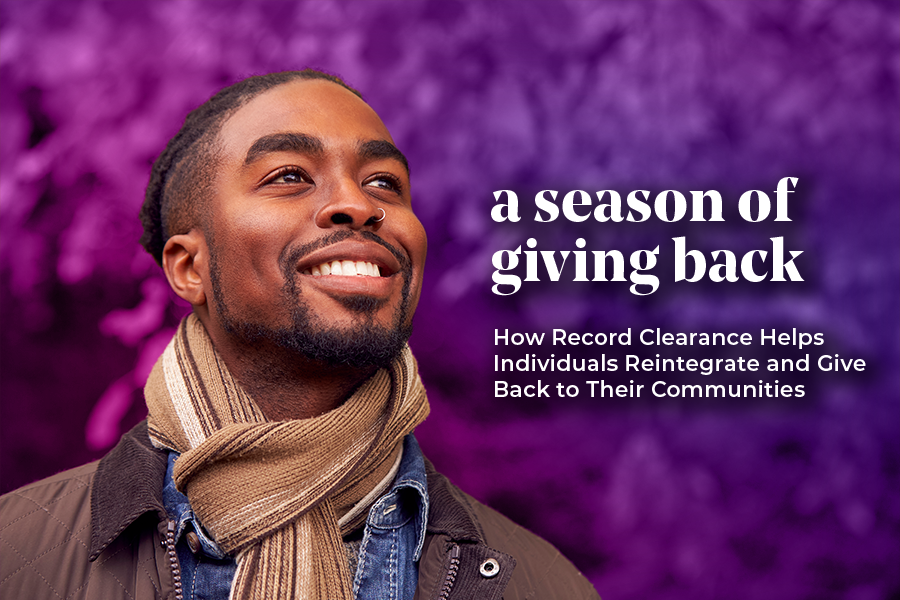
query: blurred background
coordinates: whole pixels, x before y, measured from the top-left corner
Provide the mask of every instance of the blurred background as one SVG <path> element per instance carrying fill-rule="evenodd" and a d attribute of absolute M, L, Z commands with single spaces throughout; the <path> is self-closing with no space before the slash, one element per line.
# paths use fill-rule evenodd
<path fill-rule="evenodd" d="M 894 1 L 835 1 L 397 2 L 27 1 L 0 2 L 0 431 L 2 492 L 103 455 L 146 411 L 140 394 L 147 374 L 187 307 L 175 301 L 154 261 L 139 247 L 139 209 L 152 162 L 188 113 L 220 88 L 248 75 L 311 66 L 338 74 L 364 93 L 412 164 L 414 206 L 430 237 L 426 282 L 411 343 L 432 403 L 432 417 L 416 433 L 429 458 L 459 486 L 553 542 L 588 576 L 605 599 L 900 599 L 900 407 L 898 302 L 900 298 L 900 10 Z M 654 328 L 675 332 L 821 331 L 827 344 L 810 349 L 744 347 L 734 348 L 580 348 L 573 356 L 789 357 L 830 353 L 866 360 L 865 372 L 729 375 L 598 373 L 595 377 L 493 373 L 493 358 L 560 355 L 559 347 L 495 348 L 494 330 L 541 332 L 557 327 L 580 332 Z M 585 237 L 588 250 L 660 248 L 660 290 L 646 298 L 632 295 L 622 283 L 529 283 L 507 298 L 491 294 L 491 255 L 534 236 L 543 250 L 575 250 L 574 239 Z M 581 224 L 533 222 L 533 196 L 542 189 L 571 190 L 719 190 L 726 202 L 726 223 Z M 806 386 L 804 399 L 577 398 L 524 399 L 494 398 L 494 379 L 531 384 L 537 379 L 579 384 L 586 378 L 618 383 L 755 383 L 760 379 Z M 698 249 L 770 250 L 773 235 L 804 254 L 796 261 L 804 283 L 672 283 L 673 236 Z M 735 213 L 736 199 L 749 188 L 770 191 L 786 175 L 800 178 L 787 223 L 746 224 Z M 490 219 L 494 190 L 515 189 L 522 203 L 522 222 L 497 224 Z"/>

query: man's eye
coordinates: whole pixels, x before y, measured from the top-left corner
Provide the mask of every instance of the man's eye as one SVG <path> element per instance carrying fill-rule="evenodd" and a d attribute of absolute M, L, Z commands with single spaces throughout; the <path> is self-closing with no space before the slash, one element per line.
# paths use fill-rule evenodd
<path fill-rule="evenodd" d="M 402 191 L 402 185 L 398 179 L 392 176 L 386 175 L 378 175 L 371 178 L 365 182 L 365 185 L 399 193 Z"/>
<path fill-rule="evenodd" d="M 297 173 L 288 173 L 277 178 L 276 177 L 276 181 L 287 183 L 298 183 L 302 181 L 301 175 Z"/>
<path fill-rule="evenodd" d="M 273 184 L 288 184 L 288 185 L 304 183 L 311 183 L 311 178 L 303 171 L 296 168 L 286 168 L 277 172 L 270 177 L 266 183 Z"/>

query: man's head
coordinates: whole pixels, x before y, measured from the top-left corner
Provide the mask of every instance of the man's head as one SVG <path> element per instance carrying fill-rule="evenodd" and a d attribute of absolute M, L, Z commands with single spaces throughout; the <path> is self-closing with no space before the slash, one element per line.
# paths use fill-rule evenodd
<path fill-rule="evenodd" d="M 225 89 L 191 114 L 154 167 L 142 215 L 145 226 L 144 245 L 162 265 L 174 290 L 192 304 L 217 345 L 275 345 L 323 363 L 359 366 L 386 364 L 399 350 L 407 338 L 420 289 L 426 247 L 425 234 L 411 207 L 408 166 L 380 119 L 355 91 L 336 79 L 312 70 L 252 78 Z M 350 261 L 366 274 L 334 275 L 335 264 L 348 271 Z M 379 275 L 367 272 L 377 266 Z"/>

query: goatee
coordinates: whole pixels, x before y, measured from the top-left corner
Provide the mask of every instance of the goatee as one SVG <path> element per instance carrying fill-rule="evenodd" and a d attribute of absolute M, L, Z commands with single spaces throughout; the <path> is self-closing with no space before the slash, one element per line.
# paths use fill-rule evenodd
<path fill-rule="evenodd" d="M 352 368 L 387 367 L 400 354 L 412 332 L 410 309 L 411 264 L 406 256 L 374 234 L 366 231 L 355 233 L 348 230 L 341 230 L 309 244 L 289 248 L 278 261 L 286 283 L 282 289 L 280 303 L 291 315 L 291 325 L 287 327 L 273 327 L 250 319 L 240 320 L 234 316 L 226 299 L 217 250 L 213 239 L 208 238 L 210 257 L 210 278 L 215 305 L 225 331 L 249 344 L 267 341 L 280 347 L 297 353 L 310 360 L 332 366 L 344 365 Z M 310 306 L 302 300 L 300 276 L 295 267 L 303 256 L 320 248 L 340 241 L 358 235 L 377 243 L 389 250 L 400 261 L 401 269 L 394 276 L 403 277 L 401 300 L 394 313 L 390 327 L 375 323 L 376 311 L 383 305 L 383 301 L 366 296 L 350 296 L 340 300 L 344 307 L 357 315 L 359 321 L 350 329 L 330 327 L 312 313 Z"/>

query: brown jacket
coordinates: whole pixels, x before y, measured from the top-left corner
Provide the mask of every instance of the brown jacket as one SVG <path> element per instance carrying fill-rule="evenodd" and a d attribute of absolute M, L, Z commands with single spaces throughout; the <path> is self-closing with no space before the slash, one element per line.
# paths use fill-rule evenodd
<path fill-rule="evenodd" d="M 0 497 L 0 598 L 5 600 L 76 599 L 181 599 L 178 557 L 165 542 L 169 522 L 161 501 L 166 464 L 165 454 L 151 446 L 144 422 L 124 436 L 118 445 L 102 460 L 58 474 Z M 589 582 L 554 547 L 459 490 L 427 463 L 430 509 L 425 547 L 420 564 L 416 600 L 448 599 L 575 599 L 599 598 Z M 491 567 L 482 568 L 491 557 L 500 565 L 491 576 L 482 575 Z"/>

